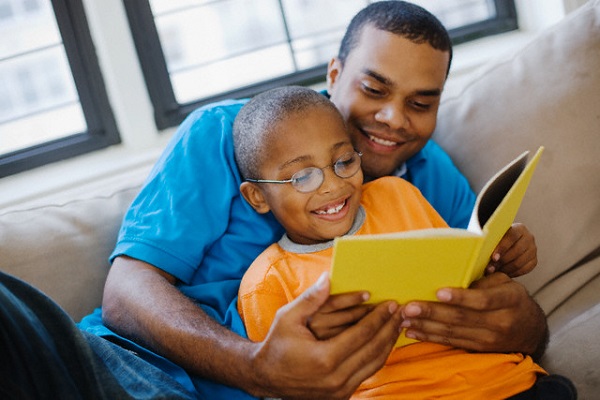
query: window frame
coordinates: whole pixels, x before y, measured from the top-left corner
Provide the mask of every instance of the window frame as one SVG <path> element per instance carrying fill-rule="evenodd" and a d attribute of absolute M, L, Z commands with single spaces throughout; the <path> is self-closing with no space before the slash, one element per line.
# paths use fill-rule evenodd
<path fill-rule="evenodd" d="M 69 136 L 0 155 L 0 177 L 8 176 L 54 162 L 104 148 L 121 142 L 117 127 L 108 98 L 83 5 L 81 0 L 52 0 L 51 2 L 73 77 L 83 113 L 87 126 L 87 130 Z"/>
<path fill-rule="evenodd" d="M 157 128 L 161 130 L 178 125 L 192 111 L 202 105 L 225 99 L 250 97 L 262 91 L 280 86 L 293 84 L 302 85 L 311 85 L 323 82 L 327 68 L 326 64 L 321 65 L 297 72 L 193 101 L 181 104 L 177 102 L 170 79 L 166 62 L 153 16 L 149 0 L 130 1 L 123 0 L 132 35 L 152 105 L 154 109 L 154 117 Z M 494 0 L 498 17 L 484 21 L 449 30 L 452 41 L 454 45 L 483 37 L 518 29 L 517 15 L 514 0 Z"/>

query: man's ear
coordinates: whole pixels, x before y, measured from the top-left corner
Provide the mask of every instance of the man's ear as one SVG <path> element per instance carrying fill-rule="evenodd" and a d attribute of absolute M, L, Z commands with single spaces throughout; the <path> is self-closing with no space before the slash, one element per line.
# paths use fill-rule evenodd
<path fill-rule="evenodd" d="M 333 57 L 329 63 L 326 77 L 327 83 L 327 92 L 331 95 L 332 90 L 337 78 L 341 72 L 341 62 L 337 57 Z"/>
<path fill-rule="evenodd" d="M 250 182 L 243 182 L 240 186 L 240 191 L 242 195 L 251 206 L 260 214 L 264 214 L 270 211 L 270 208 L 265 199 L 264 195 L 262 191 L 257 184 Z"/>

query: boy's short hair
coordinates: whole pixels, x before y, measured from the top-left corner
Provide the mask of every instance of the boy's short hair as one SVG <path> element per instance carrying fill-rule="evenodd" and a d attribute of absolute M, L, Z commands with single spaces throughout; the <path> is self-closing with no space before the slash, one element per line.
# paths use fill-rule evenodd
<path fill-rule="evenodd" d="M 447 69 L 449 73 L 452 56 L 452 44 L 448 32 L 441 22 L 431 13 L 418 5 L 403 1 L 391 0 L 393 1 L 381 1 L 370 4 L 354 16 L 350 23 L 342 40 L 338 54 L 338 58 L 343 66 L 348 56 L 358 45 L 362 31 L 367 26 L 371 26 L 377 29 L 401 36 L 415 43 L 427 43 L 437 50 L 448 51 L 450 55 Z"/>
<path fill-rule="evenodd" d="M 257 95 L 241 108 L 233 124 L 233 135 L 235 159 L 243 178 L 261 178 L 258 174 L 264 158 L 268 156 L 266 152 L 271 136 L 279 132 L 278 127 L 280 123 L 293 115 L 306 112 L 314 107 L 325 107 L 330 109 L 343 120 L 334 104 L 323 95 L 309 88 L 298 86 L 286 86 L 266 91 Z"/>

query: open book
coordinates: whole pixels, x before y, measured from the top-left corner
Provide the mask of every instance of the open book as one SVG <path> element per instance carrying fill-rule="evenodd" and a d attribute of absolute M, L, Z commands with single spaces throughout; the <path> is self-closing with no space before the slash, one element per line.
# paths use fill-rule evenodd
<path fill-rule="evenodd" d="M 401 304 L 414 300 L 436 300 L 436 291 L 443 287 L 468 287 L 470 283 L 482 276 L 495 248 L 513 222 L 544 147 L 540 147 L 529 163 L 527 161 L 529 152 L 524 152 L 494 175 L 485 185 L 477 197 L 468 229 L 448 228 L 428 229 L 386 234 L 343 236 L 335 239 L 331 277 L 331 294 L 364 290 L 371 292 L 370 302 L 375 303 L 387 300 L 395 300 Z M 413 342 L 402 334 L 397 345 Z"/>

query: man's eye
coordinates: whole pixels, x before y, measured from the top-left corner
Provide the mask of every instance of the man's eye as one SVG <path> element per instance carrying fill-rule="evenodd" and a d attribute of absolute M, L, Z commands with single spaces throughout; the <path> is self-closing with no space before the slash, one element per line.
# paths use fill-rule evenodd
<path fill-rule="evenodd" d="M 368 85 L 363 83 L 362 86 L 363 90 L 367 93 L 373 95 L 375 95 L 379 96 L 383 94 L 383 92 Z"/>
<path fill-rule="evenodd" d="M 414 101 L 410 103 L 414 106 L 412 107 L 422 110 L 427 110 L 431 108 L 431 105 L 427 103 L 416 102 Z"/>

